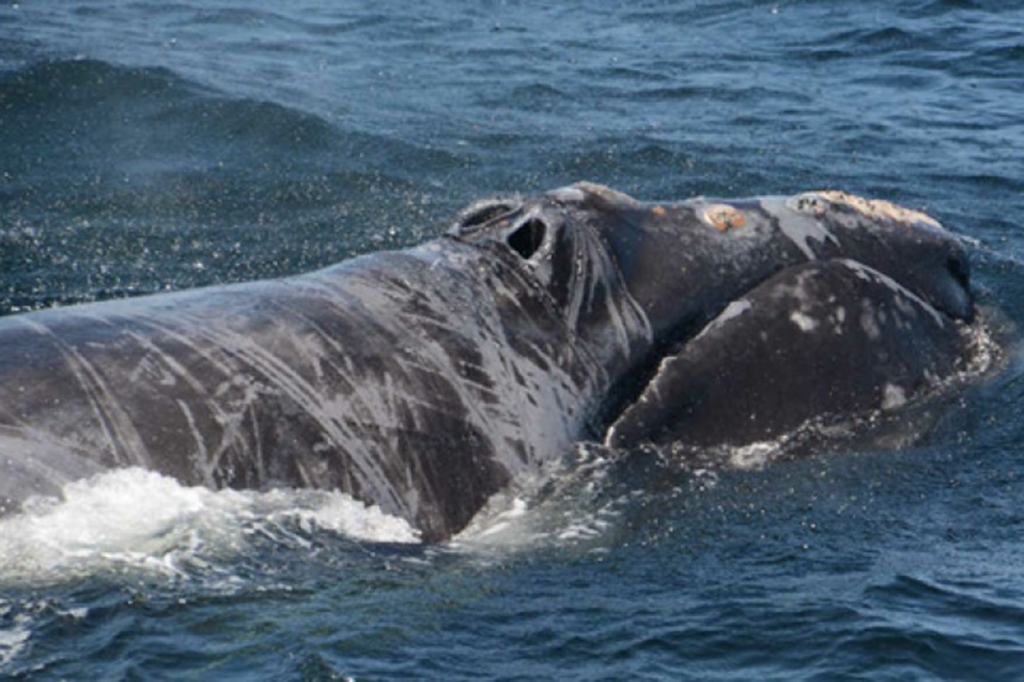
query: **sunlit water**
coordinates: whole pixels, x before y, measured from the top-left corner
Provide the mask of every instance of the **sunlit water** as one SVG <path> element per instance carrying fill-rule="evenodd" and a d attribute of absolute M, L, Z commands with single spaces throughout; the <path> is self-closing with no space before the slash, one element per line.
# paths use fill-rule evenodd
<path fill-rule="evenodd" d="M 393 10 L 376 3 L 9 3 L 0 8 L 0 313 L 305 271 L 367 251 L 415 243 L 437 233 L 460 206 L 487 193 L 543 190 L 588 178 L 646 198 L 783 193 L 834 186 L 923 209 L 973 240 L 974 281 L 1005 345 L 999 373 L 934 405 L 914 446 L 819 453 L 802 461 L 728 471 L 687 467 L 649 452 L 623 457 L 584 445 L 541 481 L 520 481 L 451 543 L 426 547 L 406 524 L 337 493 L 209 492 L 136 470 L 112 473 L 68 487 L 64 501 L 37 500 L 27 512 L 0 520 L 0 675 L 29 678 L 532 678 L 663 677 L 677 679 L 1014 679 L 1024 673 L 1024 372 L 1014 339 L 1024 314 L 1024 12 L 1019 3 L 925 0 L 910 3 L 732 2 L 581 4 L 424 2 Z"/>

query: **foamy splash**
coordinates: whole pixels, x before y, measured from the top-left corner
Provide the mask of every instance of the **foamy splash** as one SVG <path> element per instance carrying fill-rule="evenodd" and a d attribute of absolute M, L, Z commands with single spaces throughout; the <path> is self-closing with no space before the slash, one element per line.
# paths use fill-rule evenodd
<path fill-rule="evenodd" d="M 16 614 L 10 627 L 0 627 L 0 673 L 2 673 L 5 666 L 23 650 L 31 635 L 31 630 L 29 626 L 30 616 L 23 614 Z M 9 615 L 10 608 L 0 599 L 0 623 Z"/>
<path fill-rule="evenodd" d="M 245 550 L 255 537 L 296 537 L 288 528 L 309 532 L 323 530 L 366 541 L 396 543 L 419 543 L 419 533 L 404 520 L 386 515 L 378 507 L 368 506 L 341 493 L 321 491 L 273 491 L 265 493 L 186 487 L 165 476 L 140 469 L 122 469 L 66 485 L 61 498 L 33 498 L 18 515 L 0 519 L 0 581 L 49 581 L 109 570 L 133 569 L 180 576 L 220 558 L 227 560 Z"/>
<path fill-rule="evenodd" d="M 609 530 L 615 527 L 625 500 L 621 495 L 607 492 L 614 483 L 610 477 L 614 463 L 607 458 L 608 449 L 593 443 L 579 443 L 564 461 L 554 464 L 538 476 L 519 479 L 513 487 L 494 495 L 468 525 L 448 543 L 448 548 L 485 560 L 538 549 L 555 548 L 565 551 L 604 551 Z"/>

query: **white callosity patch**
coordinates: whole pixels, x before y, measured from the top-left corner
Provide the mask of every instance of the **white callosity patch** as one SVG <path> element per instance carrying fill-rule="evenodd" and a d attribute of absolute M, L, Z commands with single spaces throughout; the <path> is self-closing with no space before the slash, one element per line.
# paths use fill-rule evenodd
<path fill-rule="evenodd" d="M 881 407 L 884 410 L 890 410 L 899 408 L 906 404 L 908 400 L 905 390 L 898 385 L 890 383 L 886 383 L 883 388 L 883 393 Z"/>
<path fill-rule="evenodd" d="M 829 320 L 833 326 L 833 330 L 836 335 L 841 335 L 843 332 L 843 325 L 846 319 L 846 309 L 842 306 L 835 306 L 830 313 Z"/>
<path fill-rule="evenodd" d="M 733 301 L 710 323 L 695 337 L 695 340 L 715 331 L 748 311 L 752 309 L 752 303 L 746 299 L 738 299 Z"/>
<path fill-rule="evenodd" d="M 794 311 L 790 314 L 789 318 L 800 330 L 806 333 L 813 332 L 818 326 L 818 321 L 805 313 L 800 311 Z"/>
<path fill-rule="evenodd" d="M 839 243 L 833 234 L 821 223 L 813 212 L 807 213 L 792 203 L 800 197 L 792 198 L 768 197 L 761 200 L 761 206 L 768 213 L 777 219 L 779 228 L 788 239 L 801 250 L 808 259 L 814 259 L 818 256 L 813 245 L 829 242 L 835 244 Z"/>
<path fill-rule="evenodd" d="M 820 310 L 821 306 L 817 296 L 813 291 L 811 281 L 816 275 L 812 272 L 802 272 L 797 276 L 794 284 L 790 286 L 779 286 L 777 295 L 796 302 L 798 308 L 789 314 L 788 318 L 802 333 L 813 333 L 819 328 L 820 320 L 812 313 Z"/>

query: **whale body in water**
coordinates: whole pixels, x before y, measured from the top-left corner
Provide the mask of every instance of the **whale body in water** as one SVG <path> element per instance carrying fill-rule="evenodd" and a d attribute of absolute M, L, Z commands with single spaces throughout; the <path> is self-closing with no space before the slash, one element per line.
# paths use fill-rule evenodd
<path fill-rule="evenodd" d="M 21 314 L 0 319 L 0 507 L 12 512 L 31 495 L 57 495 L 65 483 L 117 467 L 144 466 L 190 485 L 255 489 L 286 487 L 337 489 L 410 521 L 426 540 L 441 540 L 461 530 L 494 493 L 562 456 L 578 441 L 595 440 L 619 447 L 679 440 L 699 445 L 748 442 L 777 435 L 821 415 L 890 408 L 930 390 L 970 362 L 970 328 L 974 319 L 967 254 L 961 240 L 923 213 L 838 192 L 810 192 L 790 197 L 643 203 L 599 184 L 579 183 L 540 196 L 485 199 L 460 212 L 447 234 L 411 249 L 365 255 L 309 274 Z"/>

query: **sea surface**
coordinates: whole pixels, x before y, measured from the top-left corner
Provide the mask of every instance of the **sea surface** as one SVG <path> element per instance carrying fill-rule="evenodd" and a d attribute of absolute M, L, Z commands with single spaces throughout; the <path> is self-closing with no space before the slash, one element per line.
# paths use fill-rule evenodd
<path fill-rule="evenodd" d="M 0 675 L 18 679 L 527 679 L 822 680 L 1021 679 L 1024 674 L 1024 371 L 1016 332 L 1024 320 L 1024 8 L 1018 0 L 579 2 L 347 2 L 6 0 L 0 7 L 0 314 L 303 272 L 365 252 L 414 244 L 439 233 L 461 206 L 485 194 L 542 191 L 585 178 L 646 199 L 754 195 L 836 187 L 925 210 L 970 239 L 977 294 L 1004 345 L 999 371 L 934 406 L 938 413 L 909 448 L 829 452 L 753 470 L 694 472 L 651 454 L 612 459 L 583 444 L 551 480 L 526 482 L 450 543 L 426 547 L 406 525 L 336 493 L 222 493 L 186 488 L 153 474 L 128 470 L 68 487 L 63 502 L 40 500 L 29 511 L 0 521 Z"/>

